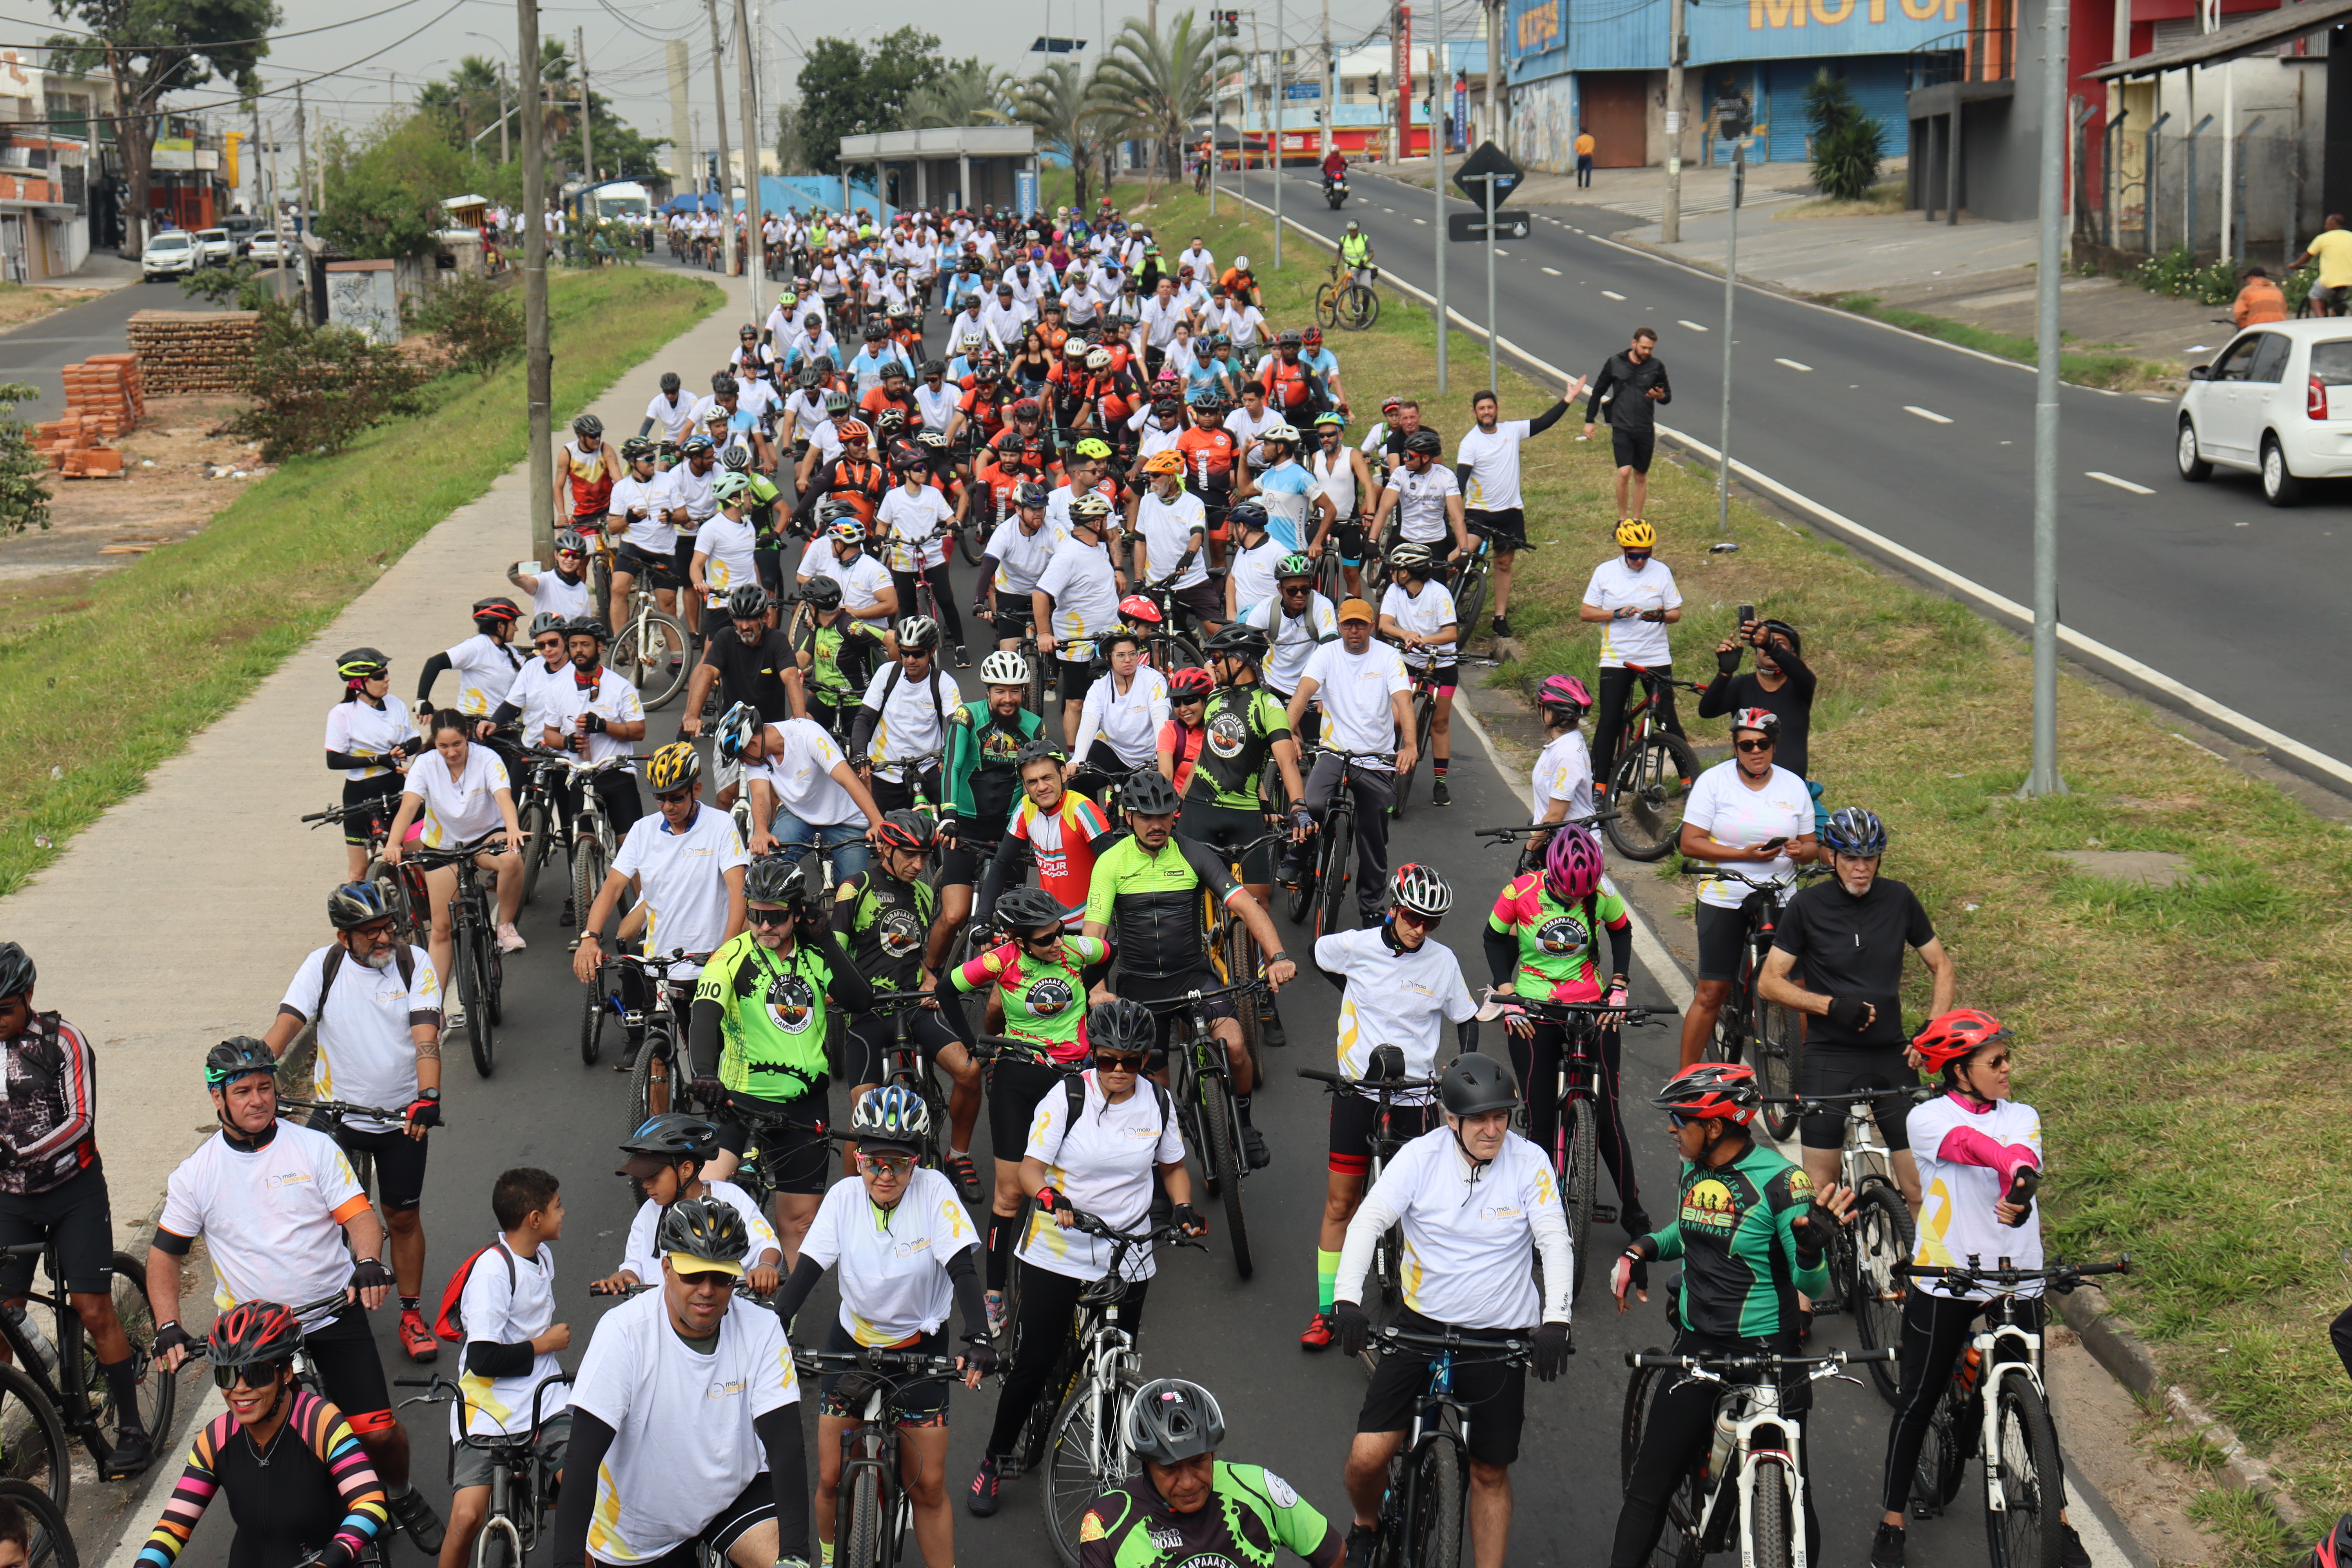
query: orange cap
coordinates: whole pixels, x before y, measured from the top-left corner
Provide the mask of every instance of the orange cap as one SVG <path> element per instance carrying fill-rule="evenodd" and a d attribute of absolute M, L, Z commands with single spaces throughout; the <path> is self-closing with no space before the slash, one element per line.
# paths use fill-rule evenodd
<path fill-rule="evenodd" d="M 1377 618 L 1371 606 L 1365 601 L 1360 598 L 1349 598 L 1339 606 L 1337 620 L 1342 624 L 1354 619 L 1375 624 Z"/>

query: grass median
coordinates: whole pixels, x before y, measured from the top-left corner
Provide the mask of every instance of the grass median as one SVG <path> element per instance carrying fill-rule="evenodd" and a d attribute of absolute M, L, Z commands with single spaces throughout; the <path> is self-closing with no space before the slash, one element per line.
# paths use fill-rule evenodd
<path fill-rule="evenodd" d="M 445 377 L 428 413 L 368 432 L 341 454 L 290 461 L 222 510 L 201 533 L 95 582 L 73 607 L 0 642 L 0 895 L 16 889 L 105 808 L 141 788 L 145 775 L 310 638 L 415 542 L 527 454 L 520 364 L 488 378 Z M 550 305 L 556 409 L 576 408 L 720 303 L 716 287 L 648 268 L 551 275 Z"/>
<path fill-rule="evenodd" d="M 2038 364 L 2038 345 L 2032 337 L 2000 332 L 1919 311 L 1883 306 L 1874 295 L 1848 293 L 1833 300 L 1837 308 L 1952 344 L 2029 364 Z M 2181 374 L 2180 367 L 2120 354 L 2069 352 L 2061 343 L 2061 379 L 2078 384 L 2112 391 L 2125 391 L 2158 385 Z"/>
<path fill-rule="evenodd" d="M 1717 536 L 1713 477 L 1670 462 L 1662 445 L 1646 511 L 1686 601 L 1674 640 L 1677 672 L 1703 680 L 1742 602 L 1798 626 L 1821 681 L 1811 753 L 1831 805 L 1868 805 L 1891 825 L 1886 873 L 1915 887 L 1958 963 L 1961 1002 L 1996 1012 L 2020 1035 L 2018 1093 L 2042 1110 L 2052 1162 L 2046 1233 L 2053 1253 L 2084 1260 L 2129 1251 L 2136 1269 L 2111 1294 L 2165 1370 L 2267 1457 L 2315 1521 L 2352 1508 L 2352 1392 L 2326 1334 L 2352 1291 L 2343 1215 L 2352 1212 L 2352 1172 L 2327 1129 L 2352 1112 L 2340 1033 L 2352 972 L 2352 837 L 2191 742 L 2162 712 L 2061 674 L 2058 736 L 2070 795 L 2027 803 L 2013 798 L 2031 761 L 2031 662 L 2021 641 L 1965 608 L 1892 578 L 1833 542 L 1733 501 L 1729 553 L 1709 553 Z M 1510 613 L 1527 656 L 1491 678 L 1523 687 L 1556 670 L 1593 678 L 1597 637 L 1575 614 L 1592 565 L 1612 553 L 1613 474 L 1605 443 L 1579 444 L 1573 417 L 1522 447 L 1527 513 L 1538 552 L 1521 560 Z M 1454 333 L 1450 395 L 1434 395 L 1431 313 L 1386 288 L 1381 324 L 1369 334 L 1329 333 L 1360 433 L 1386 392 L 1416 397 L 1452 452 L 1485 374 L 1484 342 Z M 1222 263 L 1239 248 L 1257 262 L 1273 325 L 1299 324 L 1328 257 L 1291 231 L 1277 275 L 1265 216 L 1223 200 L 1218 222 L 1186 191 L 1149 214 L 1165 249 L 1202 233 Z M 2243 1563 L 2283 1563 L 2291 1554 L 2263 1510 L 2216 1489 L 2195 1510 Z M 2164 889 L 2086 874 L 2065 857 L 2079 851 L 2160 851 L 2183 857 L 2187 876 Z M 1507 417 L 1538 415 L 1557 393 L 1508 372 L 1500 388 Z M 1589 374 L 1621 344 L 1612 337 L 1564 369 Z M 1914 963 L 1908 1013 L 1925 1008 L 1924 979 Z"/>

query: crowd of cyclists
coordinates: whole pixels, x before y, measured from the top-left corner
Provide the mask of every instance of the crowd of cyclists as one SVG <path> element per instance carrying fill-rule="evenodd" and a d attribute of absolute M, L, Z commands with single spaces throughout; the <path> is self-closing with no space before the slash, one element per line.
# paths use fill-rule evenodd
<path fill-rule="evenodd" d="M 887 1393 L 916 1547 L 930 1568 L 955 1563 L 948 1387 L 1001 1379 L 967 1513 L 996 1513 L 1080 1305 L 1138 1334 L 1162 1243 L 1208 1233 L 1167 1079 L 1173 1031 L 1195 1005 L 1228 1064 L 1245 1167 L 1270 1163 L 1251 1098 L 1287 1031 L 1276 998 L 1309 964 L 1339 991 L 1323 1214 L 1304 1351 L 1379 1353 L 1328 1520 L 1283 1476 L 1219 1458 L 1226 1423 L 1209 1388 L 1160 1378 L 1126 1397 L 1119 1439 L 1139 1466 L 1087 1510 L 1078 1540 L 1087 1568 L 1213 1560 L 1371 1563 L 1444 1336 L 1508 1348 L 1448 1373 L 1469 1405 L 1466 1521 L 1478 1568 L 1506 1562 L 1528 1373 L 1549 1384 L 1568 1366 L 1575 1270 L 1560 1181 L 1562 1006 L 1601 1018 L 1601 1152 L 1626 1237 L 1607 1268 L 1618 1310 L 1677 1259 L 1676 1352 L 1798 1354 L 1829 1286 L 1823 1258 L 1855 1197 L 1839 1180 L 1843 1115 L 1805 1115 L 1801 1164 L 1759 1135 L 1759 1073 L 1708 1050 L 1756 898 L 1780 910 L 1760 985 L 1810 1030 L 1798 1096 L 1870 1094 L 1929 1266 L 1982 1254 L 2040 1265 L 2040 1121 L 2010 1096 L 2011 1033 L 1957 1003 L 1957 973 L 1910 889 L 1878 873 L 1889 830 L 1870 810 L 1822 806 L 1802 749 L 1814 685 L 1796 627 L 1743 612 L 1698 711 L 1728 714 L 1730 756 L 1689 782 L 1677 847 L 1722 869 L 1699 892 L 1698 992 L 1672 1080 L 1632 1089 L 1671 1129 L 1683 1168 L 1671 1205 L 1644 1208 L 1634 1175 L 1619 1032 L 1631 1005 L 1631 920 L 1595 831 L 1631 679 L 1669 667 L 1665 628 L 1683 606 L 1649 522 L 1623 518 L 1582 602 L 1601 637 L 1601 693 L 1561 673 L 1535 689 L 1545 735 L 1518 869 L 1471 911 L 1487 984 L 1438 933 L 1488 892 L 1389 849 L 1397 779 L 1414 771 L 1416 681 L 1437 691 L 1431 805 L 1448 805 L 1446 710 L 1468 641 L 1445 584 L 1476 530 L 1505 551 L 1528 545 L 1517 456 L 1578 395 L 1517 422 L 1480 393 L 1455 452 L 1401 398 L 1357 441 L 1337 362 L 1311 331 L 1267 324 L 1247 259 L 1160 246 L 1115 215 L 771 215 L 762 239 L 790 289 L 694 398 L 673 373 L 618 449 L 586 414 L 560 454 L 554 560 L 518 563 L 404 700 L 375 648 L 341 656 L 324 759 L 343 778 L 347 870 L 268 1026 L 209 1047 L 202 1068 L 219 1128 L 173 1175 L 145 1271 L 152 1341 L 130 1346 L 103 1281 L 110 1243 L 89 1041 L 34 1002 L 34 958 L 0 942 L 0 1026 L 10 1075 L 0 1246 L 52 1240 L 121 1423 L 112 1474 L 152 1462 L 135 1385 L 200 1354 L 224 1394 L 142 1557 L 167 1568 L 222 1491 L 249 1568 L 382 1561 L 394 1531 L 457 1568 L 487 1517 L 497 1441 L 528 1445 L 551 1476 L 557 1564 L 799 1563 L 847 1538 L 832 1491 L 876 1384 L 834 1370 L 819 1384 L 814 1510 L 796 1354 L 887 1352 L 954 1366 Z M 448 1041 L 471 1028 L 448 978 L 460 879 L 486 879 L 496 949 L 520 963 L 525 786 L 551 765 L 559 866 L 594 806 L 620 847 L 559 918 L 590 1010 L 614 1014 L 634 1068 L 666 1015 L 680 1023 L 663 1100 L 617 1151 L 643 1204 L 599 1290 L 626 1296 L 575 1349 L 553 1285 L 564 1204 L 556 1173 L 510 1168 L 487 1194 L 499 1233 L 430 1296 L 421 1201 Z M 1930 1413 L 1983 1293 L 1911 1286 L 1874 1568 L 1901 1568 L 1906 1490 Z M 459 1346 L 448 1521 L 422 1495 L 367 1320 L 389 1297 L 412 1361 Z M 1670 1492 L 1715 1434 L 1714 1393 L 1692 1382 L 1658 1396 L 1628 1472 L 1612 1568 L 1651 1555 Z M 676 740 L 656 746 L 638 687 L 606 658 L 640 594 L 679 614 L 695 666 Z M 1356 920 L 1293 938 L 1276 921 L 1342 789 L 1354 800 Z M 325 1131 L 284 1113 L 283 1064 L 307 1032 Z M 216 1281 L 210 1332 L 183 1327 L 181 1267 L 200 1237 Z M 1898 997 L 1908 948 L 1931 973 L 1930 1022 L 1906 1027 Z M 1402 1234 L 1400 1299 L 1382 1306 L 1374 1254 Z M 795 1321 L 826 1272 L 841 1295 L 833 1322 Z M 948 571 L 970 531 L 978 583 L 962 606 Z M 1241 970 L 1212 948 L 1211 919 L 1247 933 Z M 907 1079 L 907 1049 L 947 1085 L 938 1102 Z M 1795 1375 L 1780 1405 L 1801 1425 L 1811 1384 Z"/>

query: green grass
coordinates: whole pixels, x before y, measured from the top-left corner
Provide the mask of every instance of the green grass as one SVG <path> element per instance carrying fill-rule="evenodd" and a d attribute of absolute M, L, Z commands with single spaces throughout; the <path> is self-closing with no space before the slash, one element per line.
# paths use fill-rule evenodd
<path fill-rule="evenodd" d="M 1905 210 L 1906 183 L 1900 179 L 1874 185 L 1864 198 L 1854 201 L 1824 196 L 1780 207 L 1771 216 L 1775 221 L 1794 221 L 1852 216 L 1900 215 Z"/>
<path fill-rule="evenodd" d="M 2326 1332 L 2352 1289 L 2352 1169 L 2338 1142 L 2352 1117 L 2352 1076 L 2344 1069 L 2344 998 L 2352 988 L 2352 836 L 2221 759 L 2180 744 L 2168 716 L 2061 674 L 2058 740 L 2071 795 L 2023 804 L 2012 798 L 2031 763 L 2031 661 L 2020 641 L 1968 609 L 1886 577 L 1842 545 L 1733 501 L 1730 555 L 1707 552 L 1717 539 L 1713 475 L 1661 458 L 1646 510 L 1686 601 L 1673 637 L 1677 672 L 1702 679 L 1742 602 L 1798 625 L 1820 681 L 1811 766 L 1832 805 L 1867 804 L 1888 819 L 1893 837 L 1885 872 L 1913 885 L 1958 963 L 1961 1004 L 1990 1009 L 2018 1032 L 2019 1094 L 2042 1110 L 2051 1158 L 2046 1233 L 2053 1254 L 2085 1259 L 2131 1252 L 2136 1269 L 2109 1293 L 2163 1369 L 2270 1461 L 2313 1520 L 2352 1508 L 2352 1394 Z M 1612 552 L 1613 476 L 1607 450 L 1560 426 L 1522 448 L 1532 556 L 1521 560 L 1510 615 L 1528 654 L 1496 677 L 1523 689 L 1558 670 L 1593 679 L 1597 637 L 1575 614 L 1591 567 Z M 1442 399 L 1432 385 L 1434 327 L 1426 310 L 1387 289 L 1380 328 L 1369 334 L 1329 333 L 1360 428 L 1383 392 L 1416 397 L 1450 447 L 1485 377 L 1484 344 L 1457 331 L 1451 339 L 1453 385 Z M 1204 232 L 1215 252 L 1272 259 L 1266 219 L 1228 202 L 1213 224 L 1187 190 L 1151 213 L 1162 234 Z M 2080 874 L 2059 851 L 2146 848 L 2185 855 L 2194 878 L 2164 890 Z M 1299 324 L 1328 256 L 1292 233 L 1281 273 L 1261 266 L 1271 325 Z M 2250 1563 L 2279 1561 L 2241 1494 L 2217 1494 L 2206 1506 Z M 1501 391 L 1507 417 L 1538 414 L 1557 392 L 1507 373 Z M 1906 1014 L 1925 1008 L 1924 974 L 1913 964 Z"/>
<path fill-rule="evenodd" d="M 91 583 L 76 606 L 0 638 L 0 895 L 20 887 L 103 810 L 141 788 L 147 773 L 235 704 L 451 510 L 475 499 L 527 452 L 520 365 L 488 379 L 444 378 L 430 413 L 369 432 L 341 454 L 294 460 L 247 489 L 197 535 Z M 550 278 L 554 407 L 560 423 L 634 365 L 720 303 L 716 287 L 647 268 L 615 268 Z"/>
<path fill-rule="evenodd" d="M 1959 346 L 2030 364 L 2038 364 L 2038 346 L 2032 338 L 2000 332 L 1923 312 L 1882 306 L 1875 296 L 1852 293 L 1834 301 L 1840 309 Z M 2151 384 L 2177 372 L 2164 364 L 2119 354 L 2068 353 L 2062 347 L 2060 369 L 2064 381 L 2118 392 Z"/>

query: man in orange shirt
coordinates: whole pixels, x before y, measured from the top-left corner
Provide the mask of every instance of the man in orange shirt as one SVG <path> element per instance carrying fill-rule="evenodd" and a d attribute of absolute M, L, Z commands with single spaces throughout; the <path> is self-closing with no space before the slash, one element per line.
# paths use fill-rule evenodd
<path fill-rule="evenodd" d="M 1574 142 L 1576 183 L 1580 188 L 1591 186 L 1596 140 L 1588 130 L 1580 127 Z"/>
<path fill-rule="evenodd" d="M 1234 265 L 1222 275 L 1218 282 L 1229 299 L 1246 301 L 1264 309 L 1257 281 L 1250 268 L 1249 258 L 1244 255 L 1237 255 L 1234 259 Z"/>
<path fill-rule="evenodd" d="M 2264 268 L 2253 266 L 2246 270 L 2245 281 L 2231 308 L 2232 321 L 2238 328 L 2266 322 L 2284 321 L 2287 317 L 2285 299 L 2281 288 L 2269 279 Z"/>

